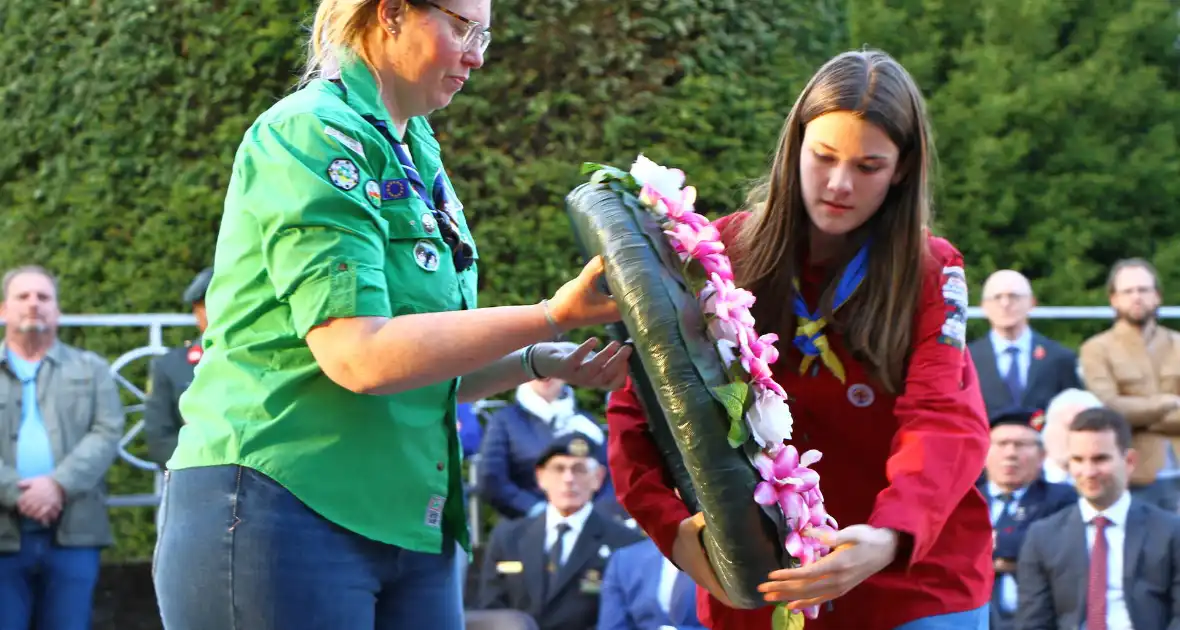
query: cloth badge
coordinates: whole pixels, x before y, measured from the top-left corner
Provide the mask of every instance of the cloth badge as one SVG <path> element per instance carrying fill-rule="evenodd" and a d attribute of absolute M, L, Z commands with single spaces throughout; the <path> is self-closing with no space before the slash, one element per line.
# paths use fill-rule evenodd
<path fill-rule="evenodd" d="M 192 365 L 196 365 L 199 362 L 203 355 L 203 348 L 199 345 L 192 345 L 188 351 L 186 357 L 187 361 Z"/>
<path fill-rule="evenodd" d="M 438 227 L 437 222 L 431 213 L 428 212 L 421 215 L 422 228 L 428 233 L 434 233 Z"/>
<path fill-rule="evenodd" d="M 943 281 L 941 290 L 944 302 L 947 307 L 946 318 L 942 326 L 938 342 L 964 351 L 966 345 L 968 302 L 968 292 L 964 269 L 960 266 L 945 266 L 942 271 Z"/>
<path fill-rule="evenodd" d="M 380 207 L 382 200 L 382 196 L 380 184 L 374 180 L 370 180 L 365 185 L 365 193 L 370 202 L 376 207 Z"/>
<path fill-rule="evenodd" d="M 350 159 L 336 159 L 331 162 L 328 168 L 327 173 L 331 182 L 340 189 L 346 191 L 350 191 L 356 187 L 359 183 L 359 170 L 355 164 Z"/>
<path fill-rule="evenodd" d="M 324 131 L 325 134 L 335 139 L 342 145 L 353 151 L 362 157 L 365 157 L 363 146 L 359 141 L 330 126 L 325 126 Z"/>
<path fill-rule="evenodd" d="M 847 396 L 850 403 L 856 407 L 860 408 L 864 408 L 872 405 L 875 400 L 875 393 L 872 388 L 865 384 L 858 383 L 849 387 L 847 391 Z"/>
<path fill-rule="evenodd" d="M 381 197 L 383 201 L 399 200 L 408 198 L 411 190 L 409 179 L 393 179 L 382 181 L 380 187 Z"/>
<path fill-rule="evenodd" d="M 419 240 L 414 247 L 414 257 L 419 267 L 429 272 L 434 272 L 439 268 L 440 262 L 440 257 L 439 252 L 435 244 L 428 240 Z"/>

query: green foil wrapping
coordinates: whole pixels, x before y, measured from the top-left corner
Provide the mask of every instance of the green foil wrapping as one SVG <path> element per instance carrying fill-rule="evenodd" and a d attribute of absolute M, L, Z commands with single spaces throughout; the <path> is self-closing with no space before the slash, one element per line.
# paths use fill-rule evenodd
<path fill-rule="evenodd" d="M 635 348 L 629 369 L 653 436 L 671 477 L 689 511 L 705 513 L 704 545 L 718 579 L 733 604 L 743 609 L 767 606 L 757 588 L 771 571 L 787 566 L 788 556 L 781 545 L 785 528 L 780 510 L 761 507 L 752 499 L 759 477 L 749 460 L 758 447 L 751 442 L 736 450 L 727 441 L 729 422 L 724 406 L 714 397 L 711 388 L 729 383 L 724 365 L 706 333 L 704 314 L 679 270 L 683 267 L 655 218 L 617 183 L 583 184 L 566 196 L 566 207 L 579 248 L 586 258 L 601 254 L 604 259 L 606 288 L 619 304 L 622 320 L 610 330 L 615 339 L 630 340 Z"/>

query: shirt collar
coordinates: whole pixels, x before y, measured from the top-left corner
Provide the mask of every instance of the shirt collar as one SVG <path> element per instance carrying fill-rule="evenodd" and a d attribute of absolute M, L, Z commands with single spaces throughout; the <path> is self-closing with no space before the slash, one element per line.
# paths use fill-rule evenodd
<path fill-rule="evenodd" d="M 1108 508 L 1100 512 L 1084 498 L 1079 499 L 1079 505 L 1083 522 L 1088 525 L 1100 514 L 1107 518 L 1114 526 L 1125 527 L 1129 510 L 1131 503 L 1131 497 L 1129 492 L 1124 491 L 1120 497 Z"/>
<path fill-rule="evenodd" d="M 989 337 L 993 346 L 996 356 L 1001 356 L 1010 347 L 1014 346 L 1020 349 L 1022 356 L 1027 357 L 1031 351 L 1032 339 L 1032 327 L 1026 326 L 1024 330 L 1016 340 L 1011 341 L 1002 337 L 993 330 L 989 332 Z"/>
<path fill-rule="evenodd" d="M 44 358 L 49 360 L 55 364 L 61 364 L 62 355 L 62 345 L 60 341 L 55 339 L 53 343 L 47 351 Z M 8 349 L 6 340 L 0 339 L 0 363 L 8 363 Z"/>
<path fill-rule="evenodd" d="M 989 480 L 987 483 L 989 495 L 994 499 L 998 499 L 999 496 L 1006 492 Z M 1015 501 L 1019 501 L 1027 491 L 1028 485 L 1012 492 L 1013 500 Z"/>
<path fill-rule="evenodd" d="M 564 522 L 570 526 L 570 530 L 567 534 L 571 539 L 576 538 L 582 530 L 593 508 L 593 502 L 589 501 L 581 509 L 567 517 L 563 517 L 552 504 L 548 504 L 546 508 L 546 528 L 553 531 L 559 523 Z"/>
<path fill-rule="evenodd" d="M 368 66 L 359 55 L 351 52 L 341 52 L 340 78 L 346 88 L 347 93 L 345 99 L 348 105 L 363 116 L 371 116 L 385 123 L 388 127 L 391 133 L 396 133 L 389 113 L 380 97 L 380 93 L 375 76 Z"/>

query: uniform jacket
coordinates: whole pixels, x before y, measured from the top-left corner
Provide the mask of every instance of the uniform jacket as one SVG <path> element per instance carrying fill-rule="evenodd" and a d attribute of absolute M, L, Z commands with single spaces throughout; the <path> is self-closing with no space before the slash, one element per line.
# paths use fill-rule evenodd
<path fill-rule="evenodd" d="M 1170 444 L 1180 456 L 1180 409 L 1170 406 L 1161 396 L 1165 394 L 1180 395 L 1180 333 L 1157 325 L 1150 339 L 1145 339 L 1138 329 L 1120 320 L 1110 329 L 1086 341 L 1080 348 L 1080 361 L 1086 386 L 1106 405 L 1124 415 L 1133 428 L 1133 447 L 1138 451 L 1140 459 L 1131 478 L 1132 485 L 1145 485 L 1153 482 L 1166 460 L 1166 448 Z"/>
<path fill-rule="evenodd" d="M 1032 350 L 1022 398 L 1018 401 L 1014 401 L 997 368 L 997 359 L 990 335 L 975 340 L 968 347 L 978 372 L 983 396 L 989 417 L 1005 410 L 1015 408 L 1047 409 L 1049 402 L 1060 392 L 1070 388 L 1082 388 L 1078 373 L 1078 363 L 1076 353 L 1037 332 L 1032 331 Z"/>
<path fill-rule="evenodd" d="M 602 581 L 609 558 L 615 550 L 642 540 L 642 535 L 592 510 L 565 563 L 558 572 L 555 584 L 547 597 L 543 596 L 545 557 L 546 512 L 534 517 L 511 521 L 502 521 L 494 528 L 483 560 L 480 580 L 479 607 L 487 609 L 509 608 L 529 613 L 537 622 L 541 630 L 592 630 L 596 625 Z"/>
<path fill-rule="evenodd" d="M 862 523 L 903 533 L 895 563 L 862 583 L 806 624 L 809 630 L 887 630 L 916 618 L 971 609 L 987 604 L 993 580 L 992 534 L 986 502 L 975 486 L 989 445 L 988 426 L 977 376 L 961 334 L 965 305 L 961 255 L 946 241 L 932 236 L 915 325 L 915 343 L 902 395 L 895 397 L 878 387 L 862 366 L 853 360 L 837 334 L 826 335 L 848 374 L 844 384 L 826 369 L 800 376 L 798 352 L 790 342 L 778 344 L 781 359 L 772 366 L 775 378 L 788 393 L 794 422 L 793 442 L 800 450 L 819 449 L 824 455 L 817 467 L 828 512 L 843 526 Z M 610 461 L 620 502 L 669 558 L 680 522 L 691 515 L 674 494 L 631 383 L 613 395 L 608 411 Z M 725 607 L 702 590 L 698 590 L 698 617 L 713 630 L 769 629 L 773 609 L 735 610 Z M 802 277 L 802 290 L 813 304 L 820 274 L 811 272 Z M 722 238 L 728 242 L 736 224 L 722 219 Z"/>
<path fill-rule="evenodd" d="M 600 609 L 597 630 L 657 630 L 668 627 L 678 630 L 704 630 L 689 604 L 685 603 L 683 614 L 674 619 L 662 606 L 660 599 L 661 578 L 665 559 L 656 546 L 648 538 L 640 542 L 620 549 L 613 554 L 606 569 L 600 603 Z M 675 610 L 670 614 L 677 614 L 681 612 Z"/>
<path fill-rule="evenodd" d="M 179 411 L 179 399 L 192 381 L 196 363 L 201 353 L 199 340 L 196 344 L 187 344 L 183 347 L 169 349 L 165 354 L 153 360 L 150 372 L 150 384 L 145 401 L 144 416 L 144 434 L 149 452 L 149 459 L 163 468 L 175 449 L 180 429 L 184 424 Z"/>
<path fill-rule="evenodd" d="M 52 476 L 65 491 L 64 507 L 56 525 L 56 542 L 63 546 L 105 546 L 113 543 L 106 505 L 105 475 L 117 455 L 118 443 L 125 427 L 125 413 L 108 363 L 96 354 L 57 341 L 47 353 L 37 374 L 37 390 L 41 415 L 51 441 L 56 466 Z M 20 546 L 20 516 L 16 507 L 20 494 L 15 466 L 16 444 L 22 409 L 21 384 L 8 365 L 6 344 L 0 342 L 0 499 L 0 553 L 18 551 Z"/>

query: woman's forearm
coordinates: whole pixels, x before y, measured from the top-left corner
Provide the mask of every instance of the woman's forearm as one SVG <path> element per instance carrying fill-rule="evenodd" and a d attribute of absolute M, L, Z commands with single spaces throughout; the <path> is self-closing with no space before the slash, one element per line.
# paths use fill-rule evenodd
<path fill-rule="evenodd" d="M 545 305 L 540 304 L 529 306 L 513 306 L 399 316 L 391 319 L 367 317 L 332 320 L 308 332 L 307 341 L 320 367 L 331 380 L 357 393 L 384 395 L 407 391 L 481 371 L 527 345 L 548 339 L 563 331 L 547 316 Z M 510 368 L 514 377 L 526 378 L 519 362 Z M 505 374 L 504 383 L 512 380 Z"/>
<path fill-rule="evenodd" d="M 459 403 L 474 402 L 514 388 L 532 379 L 532 375 L 526 371 L 522 362 L 522 356 L 526 350 L 522 349 L 511 353 L 488 365 L 463 376 L 458 393 Z"/>

